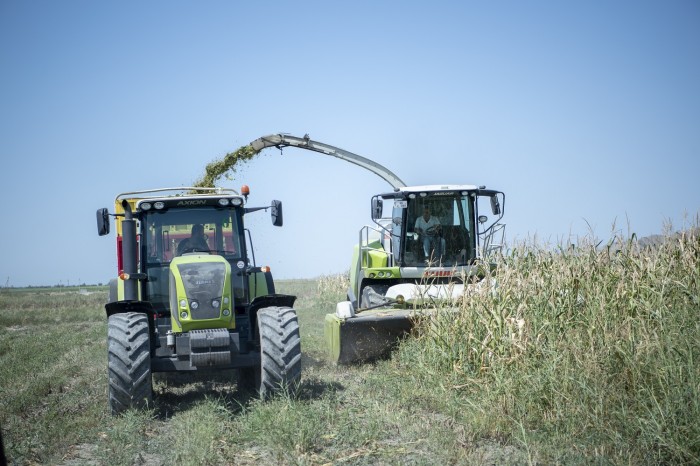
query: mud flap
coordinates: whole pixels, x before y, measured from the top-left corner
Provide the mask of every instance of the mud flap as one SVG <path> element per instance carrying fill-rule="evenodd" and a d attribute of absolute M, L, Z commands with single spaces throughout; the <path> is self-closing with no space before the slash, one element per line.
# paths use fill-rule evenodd
<path fill-rule="evenodd" d="M 325 336 L 330 359 L 337 364 L 349 364 L 374 360 L 386 357 L 395 349 L 400 339 L 408 334 L 413 327 L 414 323 L 408 311 L 371 313 L 343 319 L 334 314 L 327 314 L 325 318 Z"/>

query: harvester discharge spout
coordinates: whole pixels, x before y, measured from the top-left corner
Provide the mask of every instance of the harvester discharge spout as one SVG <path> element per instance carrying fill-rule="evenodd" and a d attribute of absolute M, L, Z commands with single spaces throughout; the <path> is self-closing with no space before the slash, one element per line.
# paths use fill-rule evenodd
<path fill-rule="evenodd" d="M 395 189 L 407 186 L 400 178 L 387 168 L 371 160 L 340 148 L 310 139 L 308 134 L 303 137 L 298 137 L 280 133 L 261 137 L 250 143 L 251 147 L 257 152 L 269 147 L 276 147 L 280 149 L 284 147 L 294 147 L 313 151 L 332 156 L 359 166 L 366 169 L 379 176 L 386 181 Z"/>

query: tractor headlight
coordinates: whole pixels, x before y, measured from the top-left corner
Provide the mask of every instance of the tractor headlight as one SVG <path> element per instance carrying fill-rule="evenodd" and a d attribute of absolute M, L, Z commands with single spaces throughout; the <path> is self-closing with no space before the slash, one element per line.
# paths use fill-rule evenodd
<path fill-rule="evenodd" d="M 188 313 L 186 311 L 182 311 L 180 314 L 180 316 L 182 319 L 186 319 L 188 317 Z"/>
<path fill-rule="evenodd" d="M 378 276 L 379 278 L 383 278 L 385 274 L 383 273 L 385 272 L 382 271 L 378 272 Z"/>
<path fill-rule="evenodd" d="M 228 297 L 224 297 L 223 299 L 223 303 L 226 305 L 230 304 L 229 303 L 229 299 Z"/>
<path fill-rule="evenodd" d="M 194 310 L 198 309 L 199 305 L 198 301 L 194 300 L 192 300 L 190 304 L 190 308 L 193 310 Z"/>
<path fill-rule="evenodd" d="M 228 309 L 224 309 L 222 312 L 223 315 L 227 317 L 230 315 L 230 310 Z"/>
<path fill-rule="evenodd" d="M 211 305 L 212 307 L 216 309 L 220 308 L 221 303 L 219 299 L 217 298 L 216 298 L 212 300 Z"/>
<path fill-rule="evenodd" d="M 187 308 L 187 301 L 185 299 L 181 299 L 179 303 L 180 307 L 183 308 Z"/>

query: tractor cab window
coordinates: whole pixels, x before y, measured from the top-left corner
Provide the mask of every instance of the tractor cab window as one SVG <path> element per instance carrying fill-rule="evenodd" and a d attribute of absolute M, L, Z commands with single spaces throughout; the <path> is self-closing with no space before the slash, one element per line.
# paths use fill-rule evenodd
<path fill-rule="evenodd" d="M 473 238 L 471 234 L 473 230 L 472 199 L 469 195 L 464 196 L 460 193 L 452 193 L 438 192 L 409 198 L 406 214 L 406 237 L 403 254 L 405 266 L 424 266 L 428 264 L 447 266 L 468 265 L 474 254 Z"/>
<path fill-rule="evenodd" d="M 164 213 L 156 212 L 147 214 L 144 220 L 147 238 L 146 243 L 148 262 L 170 262 L 174 257 L 190 252 L 204 252 L 228 256 L 240 257 L 242 253 L 237 217 L 227 209 L 216 210 L 210 209 L 172 209 Z"/>

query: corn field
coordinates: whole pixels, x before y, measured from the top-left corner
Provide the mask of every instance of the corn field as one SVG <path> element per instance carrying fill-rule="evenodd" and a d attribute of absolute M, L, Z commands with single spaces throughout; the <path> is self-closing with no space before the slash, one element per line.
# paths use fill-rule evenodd
<path fill-rule="evenodd" d="M 449 380 L 452 388 L 469 396 L 474 410 L 488 416 L 489 430 L 515 432 L 525 445 L 543 435 L 562 437 L 585 456 L 632 459 L 636 462 L 691 464 L 700 461 L 700 327 L 700 241 L 697 228 L 668 238 L 655 247 L 642 247 L 636 239 L 617 239 L 602 247 L 590 241 L 576 247 L 547 248 L 523 243 L 498 260 L 496 272 L 466 295 L 458 312 L 438 312 L 420 326 L 418 339 L 402 348 L 402 360 L 429 374 L 441 374 Z"/>

